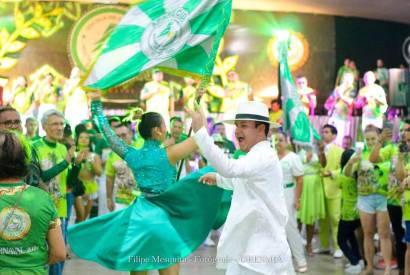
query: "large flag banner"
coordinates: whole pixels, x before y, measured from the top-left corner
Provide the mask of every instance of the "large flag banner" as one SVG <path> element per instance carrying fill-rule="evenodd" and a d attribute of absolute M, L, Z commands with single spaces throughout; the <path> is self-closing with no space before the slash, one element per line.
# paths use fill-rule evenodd
<path fill-rule="evenodd" d="M 97 89 L 106 89 L 122 83 L 153 67 L 163 68 L 166 72 L 178 75 L 190 75 L 198 77 L 208 77 L 212 75 L 215 57 L 216 57 L 220 41 L 229 23 L 232 7 L 232 0 L 150 0 L 132 7 L 130 9 L 113 31 L 100 55 L 96 61 L 84 83 L 88 88 Z"/>
<path fill-rule="evenodd" d="M 283 123 L 284 131 L 289 132 L 294 143 L 300 145 L 311 145 L 314 137 L 317 140 L 321 138 L 311 124 L 308 117 L 304 111 L 303 105 L 302 105 L 294 82 L 289 68 L 287 59 L 288 57 L 288 46 L 289 40 L 283 40 L 278 43 L 279 59 L 279 69 L 280 93 L 282 97 L 282 107 L 284 112 L 283 117 Z"/>

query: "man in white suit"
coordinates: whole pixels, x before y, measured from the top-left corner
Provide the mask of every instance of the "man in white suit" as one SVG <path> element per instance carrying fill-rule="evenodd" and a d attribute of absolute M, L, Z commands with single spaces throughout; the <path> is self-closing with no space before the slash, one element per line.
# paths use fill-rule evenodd
<path fill-rule="evenodd" d="M 284 195 L 281 167 L 277 156 L 267 139 L 270 126 L 268 109 L 264 103 L 250 101 L 239 104 L 235 119 L 227 122 L 236 124 L 235 134 L 241 150 L 248 153 L 245 156 L 237 160 L 230 159 L 216 146 L 206 130 L 206 120 L 202 111 L 194 112 L 188 110 L 193 119 L 192 126 L 195 133 L 194 138 L 201 152 L 208 161 L 210 165 L 216 169 L 217 173 L 209 173 L 200 178 L 203 182 L 233 191 L 231 207 L 217 248 L 217 268 L 226 269 L 226 275 L 254 275 L 258 274 L 275 275 L 294 274 L 289 246 L 287 242 L 285 229 L 288 215 Z"/>

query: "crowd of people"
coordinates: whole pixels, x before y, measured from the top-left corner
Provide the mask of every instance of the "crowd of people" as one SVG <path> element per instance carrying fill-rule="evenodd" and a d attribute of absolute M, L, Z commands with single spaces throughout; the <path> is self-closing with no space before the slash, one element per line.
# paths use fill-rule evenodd
<path fill-rule="evenodd" d="M 400 119 L 400 140 L 393 139 L 392 129 L 385 127 L 387 105 L 385 77 L 382 61 L 378 61 L 377 75 L 371 71 L 364 73 L 364 85 L 357 93 L 358 72 L 349 59 L 339 71 L 335 89 L 328 101 L 329 121 L 320 128 L 322 141 L 312 141 L 312 146 L 302 147 L 294 145 L 286 133 L 277 128 L 283 114 L 278 100 L 272 100 L 268 123 L 255 121 L 255 138 L 248 136 L 248 121 L 236 121 L 235 142 L 228 131 L 234 126 L 210 119 L 200 124 L 196 113 L 189 110 L 207 106 L 208 102 L 195 103 L 197 93 L 194 82 L 187 78 L 182 99 L 192 118 L 175 115 L 174 95 L 163 80 L 163 72 L 153 70 L 153 80 L 145 85 L 141 93 L 141 101 L 146 113 L 138 113 L 132 122 L 125 122 L 119 117 L 105 118 L 100 100 L 94 97 L 89 111 L 87 95 L 79 88 L 79 72 L 75 68 L 60 96 L 52 84 L 52 76 L 46 76 L 41 95 L 20 96 L 27 85 L 19 78 L 11 101 L 13 106 L 0 106 L 0 221 L 0 256 L 0 270 L 36 270 L 41 274 L 63 274 L 65 258 L 71 255 L 64 245 L 70 242 L 76 254 L 114 269 L 135 270 L 140 275 L 153 266 L 145 266 L 133 269 L 130 262 L 109 262 L 101 251 L 115 251 L 116 255 L 131 253 L 124 246 L 138 253 L 142 251 L 161 251 L 185 257 L 195 249 L 200 241 L 208 245 L 215 245 L 209 233 L 218 207 L 217 198 L 223 196 L 212 189 L 202 190 L 203 186 L 192 184 L 189 194 L 177 179 L 177 168 L 182 167 L 180 178 L 197 179 L 230 190 L 227 195 L 232 204 L 221 238 L 222 247 L 217 256 L 223 257 L 259 249 L 239 246 L 240 240 L 248 238 L 273 255 L 290 248 L 295 270 L 302 273 L 308 270 L 309 258 L 319 253 L 347 259 L 346 272 L 372 274 L 374 268 L 382 268 L 387 275 L 397 266 L 401 274 L 410 274 L 410 242 L 410 119 Z M 207 217 L 195 234 L 188 232 L 192 245 L 180 255 L 180 244 L 174 239 L 160 246 L 163 230 L 183 219 L 195 221 L 195 216 Z M 133 216 L 131 210 L 164 215 L 170 201 L 180 202 L 180 196 L 197 193 L 197 189 L 203 191 L 203 198 L 196 196 L 183 199 L 193 205 L 188 212 L 176 203 L 173 210 L 183 214 L 179 219 L 162 221 L 159 227 L 144 227 L 154 216 Z M 240 81 L 237 73 L 232 72 L 230 85 L 226 91 L 231 97 L 230 109 L 239 110 L 252 98 L 248 84 Z M 309 87 L 306 76 L 298 76 L 295 81 L 307 116 L 314 116 L 317 105 L 315 91 Z M 127 226 L 112 226 L 124 222 L 125 217 L 139 226 L 139 235 L 126 245 L 118 246 L 122 241 L 107 241 L 114 236 L 126 236 L 134 232 L 125 232 Z M 349 118 L 353 108 L 362 109 L 362 142 L 350 133 Z M 276 191 L 259 179 L 255 171 L 272 180 L 278 173 L 283 175 L 283 185 Z M 266 218 L 265 231 L 260 228 L 249 229 L 254 213 Z M 179 265 L 154 267 L 165 274 L 178 274 Z M 90 255 L 89 243 L 98 237 L 107 240 Z M 276 234 L 280 249 L 270 249 L 268 234 Z M 208 165 L 214 167 L 220 174 L 197 174 Z M 231 222 L 248 211 L 249 216 L 239 225 Z M 245 267 L 238 264 L 227 267 L 234 275 Z M 255 191 L 259 196 L 255 204 L 244 210 Z M 203 214 L 203 203 L 209 205 L 214 200 L 216 206 Z M 284 201 L 283 208 L 271 205 L 274 199 Z M 193 138 L 187 136 L 191 120 L 195 134 Z M 380 251 L 383 259 L 375 264 L 375 251 Z M 158 198 L 159 208 L 153 207 L 149 198 Z M 154 235 L 149 242 L 141 242 L 146 233 Z M 319 246 L 314 249 L 313 242 L 318 231 Z M 277 156 L 280 169 L 270 165 Z M 65 105 L 59 107 L 59 96 L 65 97 Z M 260 187 L 250 183 L 250 179 L 263 182 Z M 266 206 L 279 218 L 273 219 Z M 260 169 L 266 161 L 268 172 Z M 232 162 L 247 157 L 247 162 Z M 218 146 L 218 150 L 209 145 L 209 141 Z M 86 104 L 76 106 L 76 99 Z M 236 179 L 232 183 L 223 177 Z M 77 224 L 68 230 L 69 223 Z M 276 226 L 278 231 L 268 231 Z"/>

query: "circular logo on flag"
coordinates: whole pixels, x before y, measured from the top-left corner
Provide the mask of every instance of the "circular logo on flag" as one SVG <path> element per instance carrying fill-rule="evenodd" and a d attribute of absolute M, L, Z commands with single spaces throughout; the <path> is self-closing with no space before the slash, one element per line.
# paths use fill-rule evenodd
<path fill-rule="evenodd" d="M 0 213 L 0 230 L 2 233 L 0 237 L 6 240 L 19 240 L 26 236 L 29 231 L 31 227 L 31 220 L 29 215 L 23 209 L 19 208 L 14 208 L 5 207 Z"/>
<path fill-rule="evenodd" d="M 191 36 L 191 32 L 188 20 L 188 13 L 183 8 L 179 8 L 171 12 L 165 14 L 160 17 L 147 26 L 142 36 L 141 45 L 142 52 L 150 59 L 166 59 L 174 55 L 183 48 Z"/>

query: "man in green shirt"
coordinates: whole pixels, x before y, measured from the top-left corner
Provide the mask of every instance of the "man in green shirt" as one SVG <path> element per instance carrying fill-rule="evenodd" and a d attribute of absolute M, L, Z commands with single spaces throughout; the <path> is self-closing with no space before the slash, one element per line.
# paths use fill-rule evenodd
<path fill-rule="evenodd" d="M 32 145 L 33 149 L 37 157 L 41 172 L 41 178 L 47 186 L 48 191 L 57 209 L 58 215 L 61 221 L 61 225 L 64 237 L 66 236 L 65 227 L 65 219 L 67 216 L 66 185 L 68 172 L 68 168 L 72 160 L 75 150 L 74 145 L 68 152 L 64 145 L 58 142 L 63 139 L 63 136 L 65 121 L 63 116 L 58 110 L 50 110 L 45 112 L 41 120 L 42 126 L 46 133 L 46 136 L 36 141 Z M 50 274 L 62 274 L 64 262 L 60 262 L 50 266 Z"/>
<path fill-rule="evenodd" d="M 231 140 L 227 139 L 226 134 L 226 129 L 224 124 L 222 123 L 215 123 L 213 127 L 213 129 L 212 133 L 215 134 L 220 134 L 223 138 L 225 142 L 224 149 L 225 147 L 225 150 L 229 151 L 229 154 L 232 155 L 234 154 L 236 149 L 234 144 Z"/>
<path fill-rule="evenodd" d="M 187 139 L 187 135 L 184 132 L 184 124 L 181 118 L 182 117 L 175 116 L 170 119 L 170 132 L 167 136 L 167 140 L 164 142 L 164 146 L 168 146 L 170 145 L 177 144 Z"/>
<path fill-rule="evenodd" d="M 115 152 L 111 152 L 108 157 L 105 167 L 106 178 L 107 204 L 109 211 L 119 210 L 125 208 L 137 197 L 138 193 L 136 182 L 132 173 L 126 162 L 118 156 Z M 124 125 L 122 125 L 114 129 L 116 134 L 128 145 L 132 145 L 132 133 L 130 129 Z M 135 149 L 142 148 L 141 147 Z"/>
<path fill-rule="evenodd" d="M 33 117 L 28 117 L 26 120 L 25 124 L 26 132 L 26 138 L 31 141 L 35 141 L 39 139 L 40 139 L 40 137 L 38 133 L 38 121 Z"/>

